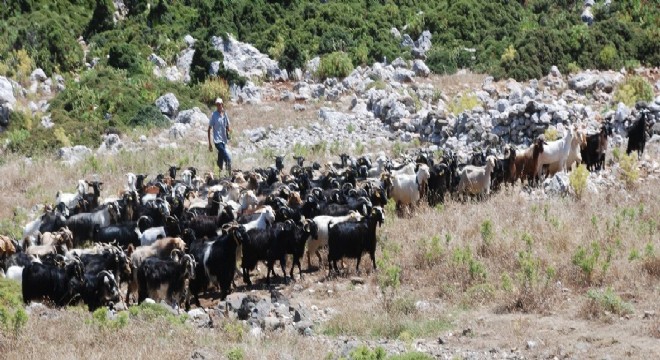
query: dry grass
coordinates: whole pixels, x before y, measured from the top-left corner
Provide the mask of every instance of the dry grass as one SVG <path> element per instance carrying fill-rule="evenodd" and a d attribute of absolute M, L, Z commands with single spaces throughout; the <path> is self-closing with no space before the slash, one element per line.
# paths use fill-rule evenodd
<path fill-rule="evenodd" d="M 96 359 L 152 359 L 225 358 L 230 350 L 238 348 L 243 352 L 245 359 L 277 359 L 281 358 L 314 359 L 323 358 L 329 351 L 326 345 L 292 333 L 272 333 L 258 338 L 249 334 L 247 329 L 233 323 L 221 324 L 215 329 L 197 329 L 189 325 L 175 324 L 162 317 L 147 322 L 131 317 L 127 326 L 119 329 L 109 329 L 100 327 L 91 321 L 91 315 L 85 311 L 73 309 L 63 311 L 49 311 L 47 316 L 31 316 L 26 326 L 18 337 L 0 334 L 0 359 L 71 359 L 75 358 Z M 203 357 L 195 357 L 196 352 Z M 306 349 L 303 353 L 300 349 Z"/>
<path fill-rule="evenodd" d="M 432 75 L 426 79 L 420 80 L 421 83 L 431 83 L 435 89 L 440 90 L 451 99 L 458 94 L 468 90 L 481 89 L 483 82 L 488 75 L 482 74 L 476 74 L 469 71 L 463 72 L 451 75 Z"/>

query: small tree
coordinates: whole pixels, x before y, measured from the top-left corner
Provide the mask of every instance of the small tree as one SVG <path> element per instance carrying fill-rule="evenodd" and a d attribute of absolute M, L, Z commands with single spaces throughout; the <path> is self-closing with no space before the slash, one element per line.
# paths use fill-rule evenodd
<path fill-rule="evenodd" d="M 114 28 L 113 12 L 114 4 L 109 0 L 96 0 L 96 5 L 92 17 L 89 22 L 86 29 L 85 33 L 85 37 L 88 38 L 95 34 L 110 30 Z"/>

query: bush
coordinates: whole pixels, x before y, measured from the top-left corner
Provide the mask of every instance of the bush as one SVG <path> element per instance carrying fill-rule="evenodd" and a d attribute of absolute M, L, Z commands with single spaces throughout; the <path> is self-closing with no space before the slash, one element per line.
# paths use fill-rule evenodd
<path fill-rule="evenodd" d="M 622 102 L 628 106 L 634 106 L 639 101 L 651 101 L 654 97 L 654 93 L 652 85 L 647 82 L 642 76 L 634 76 L 629 78 L 617 88 L 614 94 L 614 103 Z"/>
<path fill-rule="evenodd" d="M 583 194 L 586 189 L 589 172 L 584 164 L 580 164 L 578 167 L 569 174 L 569 182 L 575 193 L 575 196 L 579 199 L 581 199 Z"/>
<path fill-rule="evenodd" d="M 475 94 L 462 94 L 452 100 L 448 105 L 448 110 L 455 115 L 457 115 L 465 111 L 470 110 L 479 105 L 480 105 L 480 101 Z"/>
<path fill-rule="evenodd" d="M 222 52 L 215 49 L 209 41 L 199 40 L 194 44 L 195 52 L 193 55 L 190 71 L 191 83 L 194 84 L 204 82 L 210 75 L 210 66 L 213 61 L 219 61 L 222 68 L 224 69 L 223 62 L 224 58 Z"/>
<path fill-rule="evenodd" d="M 131 44 L 123 43 L 111 46 L 109 50 L 108 61 L 108 65 L 109 65 L 117 69 L 123 69 L 128 71 L 130 75 L 141 73 L 143 69 L 144 63 L 143 57 L 138 48 Z"/>
<path fill-rule="evenodd" d="M 230 99 L 229 87 L 226 80 L 219 78 L 211 78 L 208 79 L 198 86 L 198 93 L 201 101 L 209 106 L 213 106 L 215 99 L 219 97 L 223 99 L 223 102 L 227 103 Z"/>
<path fill-rule="evenodd" d="M 620 179 L 625 183 L 628 188 L 631 188 L 635 185 L 639 178 L 639 172 L 637 164 L 637 157 L 635 153 L 628 154 L 630 155 L 622 154 L 620 156 L 619 166 L 620 168 L 618 174 Z"/>
<path fill-rule="evenodd" d="M 583 311 L 589 318 L 599 318 L 603 316 L 605 311 L 621 316 L 634 313 L 633 306 L 621 299 L 621 297 L 614 293 L 613 289 L 609 287 L 603 291 L 599 291 L 591 289 L 587 293 L 588 301 Z"/>
<path fill-rule="evenodd" d="M 554 141 L 558 139 L 559 135 L 557 130 L 558 129 L 549 127 L 544 132 L 544 136 L 546 141 Z"/>
<path fill-rule="evenodd" d="M 351 351 L 350 356 L 349 355 L 350 360 L 385 360 L 387 355 L 385 351 L 382 347 L 377 347 L 373 350 L 369 349 L 366 345 L 360 345 Z"/>
<path fill-rule="evenodd" d="M 297 68 L 301 69 L 305 66 L 306 56 L 300 44 L 294 40 L 290 40 L 286 41 L 281 55 L 279 61 L 279 66 L 285 69 L 290 72 Z"/>
<path fill-rule="evenodd" d="M 162 114 L 159 109 L 152 105 L 146 105 L 137 111 L 136 115 L 129 121 L 129 126 L 154 127 L 167 127 L 170 123 L 169 119 Z"/>
<path fill-rule="evenodd" d="M 243 349 L 236 347 L 234 347 L 227 352 L 227 358 L 230 360 L 243 360 L 245 356 L 244 353 Z"/>
<path fill-rule="evenodd" d="M 316 74 L 320 79 L 324 79 L 332 77 L 342 78 L 348 76 L 353 69 L 353 65 L 348 54 L 343 52 L 334 52 L 322 57 Z"/>

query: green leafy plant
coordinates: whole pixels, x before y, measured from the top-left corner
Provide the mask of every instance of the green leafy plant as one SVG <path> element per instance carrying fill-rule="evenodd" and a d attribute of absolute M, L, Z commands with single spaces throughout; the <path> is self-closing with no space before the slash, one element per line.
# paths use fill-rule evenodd
<path fill-rule="evenodd" d="M 553 127 L 548 127 L 544 132 L 544 136 L 546 141 L 554 141 L 558 139 L 559 135 L 557 129 Z"/>
<path fill-rule="evenodd" d="M 588 290 L 587 295 L 588 301 L 586 305 L 586 313 L 591 316 L 598 318 L 602 316 L 604 312 L 609 312 L 618 315 L 623 315 L 632 314 L 634 311 L 632 305 L 622 300 L 621 297 L 616 294 L 611 287 L 607 287 L 604 291 L 602 289 L 601 291 L 593 289 Z"/>
<path fill-rule="evenodd" d="M 453 99 L 453 101 L 448 104 L 448 110 L 455 115 L 457 115 L 465 111 L 470 110 L 479 105 L 480 105 L 480 102 L 476 95 L 472 94 L 463 94 Z"/>
<path fill-rule="evenodd" d="M 621 154 L 619 162 L 620 170 L 618 173 L 620 179 L 625 183 L 628 188 L 634 187 L 637 182 L 639 178 L 639 172 L 637 162 L 637 157 L 635 153 L 631 153 L 630 155 Z"/>
<path fill-rule="evenodd" d="M 589 172 L 584 164 L 580 164 L 578 167 L 569 174 L 569 185 L 573 188 L 575 195 L 577 199 L 581 199 L 586 189 Z"/>
<path fill-rule="evenodd" d="M 616 89 L 613 98 L 615 102 L 622 102 L 628 106 L 632 106 L 639 101 L 651 101 L 654 97 L 654 93 L 652 85 L 644 78 L 640 76 L 633 76 L 629 78 Z"/>
<path fill-rule="evenodd" d="M 334 52 L 322 57 L 316 74 L 320 79 L 324 79 L 332 77 L 342 78 L 348 76 L 353 69 L 353 65 L 348 54 L 343 52 Z"/>

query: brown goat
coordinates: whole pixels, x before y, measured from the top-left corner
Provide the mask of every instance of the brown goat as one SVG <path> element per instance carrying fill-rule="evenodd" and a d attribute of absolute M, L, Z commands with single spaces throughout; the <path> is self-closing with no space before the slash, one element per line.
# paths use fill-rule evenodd
<path fill-rule="evenodd" d="M 16 252 L 16 249 L 12 241 L 9 237 L 1 235 L 0 236 L 0 259 L 9 257 L 10 256 Z"/>
<path fill-rule="evenodd" d="M 159 239 L 149 246 L 140 246 L 131 251 L 130 259 L 131 267 L 131 271 L 133 275 L 132 279 L 128 284 L 127 291 L 125 299 L 128 304 L 131 294 L 137 291 L 138 284 L 137 277 L 137 270 L 146 258 L 154 256 L 162 259 L 166 259 L 170 257 L 173 251 L 178 250 L 185 253 L 186 243 L 180 238 L 178 237 L 174 238 L 170 237 Z"/>
<path fill-rule="evenodd" d="M 536 179 L 536 176 L 538 168 L 538 162 L 539 156 L 543 151 L 544 140 L 540 139 L 536 139 L 532 145 L 527 149 L 515 155 L 515 180 L 520 179 L 522 181 L 527 180 L 529 184 Z"/>

